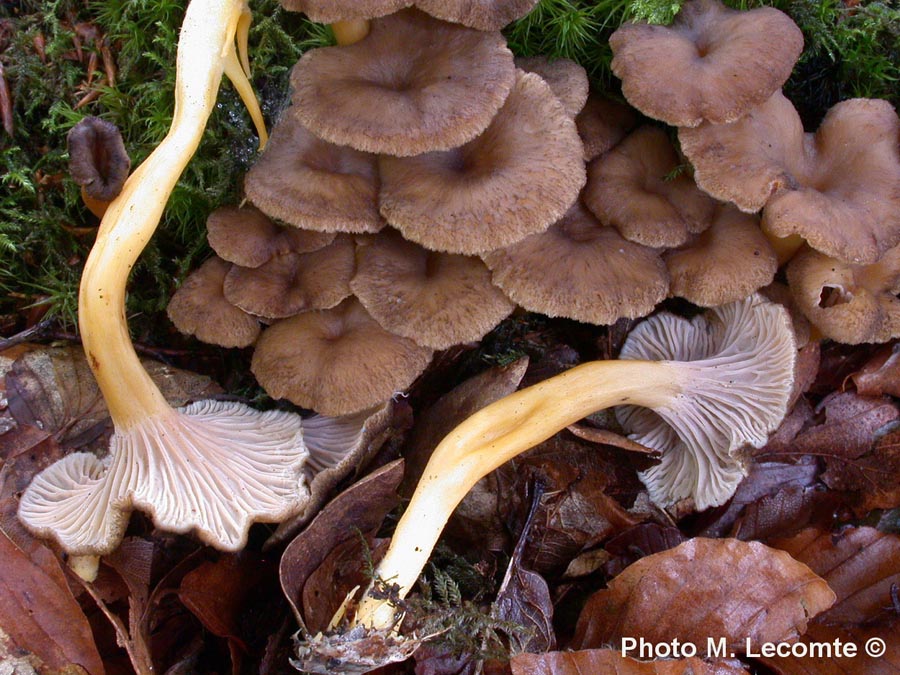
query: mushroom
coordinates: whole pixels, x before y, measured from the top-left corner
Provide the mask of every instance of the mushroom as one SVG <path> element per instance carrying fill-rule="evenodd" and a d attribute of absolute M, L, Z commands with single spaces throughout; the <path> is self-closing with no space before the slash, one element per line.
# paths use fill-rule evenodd
<path fill-rule="evenodd" d="M 515 306 L 491 281 L 490 272 L 479 258 L 430 251 L 403 239 L 396 231 L 387 230 L 380 234 L 359 240 L 357 252 L 357 271 L 349 286 L 372 317 L 386 330 L 433 349 L 445 349 L 455 345 L 480 339 L 513 311 Z"/>
<path fill-rule="evenodd" d="M 245 177 L 245 190 L 250 200 L 270 217 L 299 228 L 328 232 L 375 232 L 385 226 L 377 207 L 378 181 L 376 156 L 323 141 L 312 134 L 298 121 L 295 108 L 287 108 L 275 128 L 267 148 Z"/>
<path fill-rule="evenodd" d="M 765 232 L 781 240 L 794 236 L 792 249 L 780 254 L 784 260 L 803 242 L 831 257 L 857 264 L 870 264 L 900 242 L 900 150 L 897 139 L 900 134 L 900 120 L 889 102 L 875 99 L 852 99 L 835 104 L 828 112 L 815 134 L 805 133 L 795 107 L 779 92 L 739 121 L 725 125 L 704 124 L 696 128 L 678 130 L 682 149 L 694 166 L 696 183 L 705 191 L 719 199 L 730 201 L 748 213 L 763 209 L 762 226 Z"/>
<path fill-rule="evenodd" d="M 500 32 L 483 32 L 440 21 L 415 10 L 405 10 L 372 21 L 369 35 L 353 45 L 319 48 L 306 52 L 292 71 L 294 114 L 316 136 L 332 143 L 350 146 L 362 151 L 404 156 L 456 147 L 473 139 L 486 128 L 507 97 L 516 75 L 512 56 Z"/>
<path fill-rule="evenodd" d="M 387 221 L 402 232 L 404 237 L 432 250 L 471 255 L 506 246 L 547 228 L 562 216 L 574 202 L 586 179 L 582 158 L 583 150 L 575 125 L 547 84 L 537 75 L 518 70 L 513 88 L 501 110 L 484 133 L 474 140 L 458 148 L 403 158 L 382 156 L 379 162 L 382 181 L 380 208 Z"/>
<path fill-rule="evenodd" d="M 592 94 L 576 117 L 576 125 L 584 146 L 584 160 L 588 162 L 605 153 L 616 145 L 637 125 L 638 116 L 635 110 L 621 103 Z"/>
<path fill-rule="evenodd" d="M 257 268 L 277 255 L 288 253 L 305 253 L 323 248 L 335 239 L 334 233 L 303 230 L 293 227 L 280 227 L 259 211 L 251 206 L 237 207 L 228 206 L 215 209 L 207 219 L 207 240 L 220 258 L 243 267 Z"/>
<path fill-rule="evenodd" d="M 554 94 L 562 103 L 567 113 L 574 118 L 582 111 L 588 99 L 589 83 L 586 71 L 581 65 L 569 59 L 561 58 L 553 60 L 543 56 L 517 57 L 515 61 L 516 67 L 524 71 L 535 73 L 547 82 Z"/>
<path fill-rule="evenodd" d="M 173 124 L 163 141 L 134 172 L 106 212 L 83 274 L 79 297 L 81 335 L 87 359 L 105 399 L 115 427 L 107 457 L 100 459 L 89 453 L 73 453 L 39 474 L 25 491 L 19 504 L 19 518 L 37 535 L 53 537 L 69 553 L 98 555 L 108 552 L 117 546 L 132 508 L 149 511 L 158 527 L 175 532 L 194 530 L 205 543 L 230 551 L 243 547 L 250 524 L 256 520 L 278 521 L 294 513 L 307 496 L 301 469 L 307 453 L 302 441 L 300 417 L 279 410 L 262 413 L 235 402 L 202 401 L 173 410 L 140 363 L 130 340 L 125 317 L 125 289 L 129 271 L 154 230 L 170 194 L 201 139 L 223 73 L 229 77 L 259 123 L 262 119 L 234 41 L 244 49 L 250 17 L 243 0 L 193 0 L 187 9 L 179 39 Z"/>
<path fill-rule="evenodd" d="M 658 127 L 644 126 L 634 131 L 614 148 L 593 161 L 588 168 L 588 181 L 583 194 L 584 201 L 602 223 L 614 226 L 627 240 L 653 247 L 673 247 L 685 243 L 691 235 L 701 232 L 709 226 L 715 206 L 714 200 L 697 188 L 690 176 L 676 172 L 680 164 L 678 156 L 664 131 Z"/>
<path fill-rule="evenodd" d="M 785 414 L 791 390 L 796 351 L 789 317 L 784 309 L 755 295 L 689 321 L 661 313 L 641 323 L 629 339 L 621 360 L 586 363 L 494 402 L 465 420 L 436 447 L 395 532 L 388 551 L 375 570 L 375 577 L 393 586 L 392 597 L 403 598 L 415 582 L 454 507 L 483 475 L 586 415 L 609 406 L 629 405 L 649 408 L 656 423 L 655 431 L 644 425 L 637 432 L 643 442 L 663 452 L 663 468 L 643 474 L 657 503 L 668 503 L 680 495 L 692 495 L 698 508 L 723 503 L 744 472 L 734 453 L 747 442 L 760 447 Z M 396 625 L 395 606 L 370 587 L 357 608 L 354 624 L 384 631 Z M 629 419 L 647 422 L 650 416 L 631 415 Z"/>
<path fill-rule="evenodd" d="M 254 343 L 261 331 L 259 321 L 227 300 L 223 293 L 223 285 L 232 264 L 213 256 L 191 274 L 173 295 L 167 307 L 168 316 L 180 332 L 191 335 L 204 342 L 225 347 L 247 347 Z"/>
<path fill-rule="evenodd" d="M 131 163 L 118 128 L 113 124 L 97 117 L 86 117 L 77 123 L 67 134 L 70 172 L 74 181 L 81 186 L 81 195 L 86 206 L 98 217 L 102 218 L 108 205 L 121 191 L 130 169 Z"/>
<path fill-rule="evenodd" d="M 663 257 L 671 278 L 670 295 L 684 298 L 703 307 L 713 307 L 744 298 L 772 282 L 778 267 L 777 255 L 760 228 L 757 216 L 743 213 L 731 205 L 718 204 L 712 217 L 710 227 L 680 247 L 664 252 Z"/>
<path fill-rule="evenodd" d="M 415 5 L 422 10 L 440 19 L 469 26 L 484 31 L 491 31 L 498 30 L 515 20 L 524 17 L 540 0 L 415 0 Z"/>
<path fill-rule="evenodd" d="M 409 386 L 430 362 L 433 351 L 385 330 L 372 318 L 355 298 L 349 298 L 335 308 L 305 312 L 273 323 L 258 340 L 250 368 L 260 384 L 272 397 L 288 399 L 297 405 L 331 416 L 351 414 L 385 401 Z"/>
<path fill-rule="evenodd" d="M 517 243 L 482 255 L 493 276 L 493 281 L 513 300 L 525 309 L 556 317 L 560 316 L 600 325 L 610 324 L 623 317 L 635 318 L 649 314 L 657 303 L 665 299 L 668 289 L 668 275 L 659 254 L 652 249 L 627 241 L 614 228 L 603 226 L 578 200 L 563 218 L 543 233 L 532 235 Z"/>
<path fill-rule="evenodd" d="M 795 256 L 787 266 L 787 277 L 792 296 L 803 314 L 827 337 L 846 344 L 881 343 L 900 336 L 900 300 L 897 296 L 900 291 L 900 245 L 886 252 L 878 262 L 867 265 L 857 265 L 836 260 L 810 249 L 804 249 Z"/>
<path fill-rule="evenodd" d="M 323 23 L 348 22 L 358 20 L 365 20 L 388 15 L 413 4 L 413 0 L 280 0 L 280 4 L 289 11 L 303 12 L 312 22 Z"/>
<path fill-rule="evenodd" d="M 645 114 L 674 126 L 693 127 L 705 120 L 717 124 L 732 122 L 779 90 L 789 76 L 803 48 L 803 33 L 786 14 L 769 6 L 745 11 L 733 10 L 714 0 L 690 0 L 683 4 L 673 24 L 669 27 L 639 23 L 625 23 L 610 36 L 609 43 L 613 53 L 611 69 L 622 81 L 622 91 L 629 103 Z"/>
<path fill-rule="evenodd" d="M 248 313 L 269 319 L 289 317 L 306 310 L 331 308 L 339 303 L 351 293 L 349 284 L 355 269 L 355 245 L 350 235 L 340 235 L 331 243 L 319 249 L 303 253 L 289 251 L 272 257 L 266 262 L 255 268 L 233 266 L 224 278 L 223 293 L 228 302 Z"/>

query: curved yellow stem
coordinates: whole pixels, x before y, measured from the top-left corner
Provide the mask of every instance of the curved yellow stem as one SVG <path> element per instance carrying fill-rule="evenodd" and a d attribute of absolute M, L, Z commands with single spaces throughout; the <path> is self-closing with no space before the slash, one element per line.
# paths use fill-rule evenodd
<path fill-rule="evenodd" d="M 244 0 L 193 0 L 187 9 L 179 39 L 173 122 L 164 140 L 128 179 L 120 195 L 111 203 L 102 220 L 98 236 L 84 269 L 79 294 L 79 321 L 84 349 L 117 428 L 126 430 L 148 415 L 168 414 L 169 406 L 140 363 L 130 339 L 125 314 L 126 283 L 131 269 L 157 227 L 166 203 L 180 176 L 198 146 L 214 104 L 223 73 L 228 72 L 251 111 L 259 110 L 235 51 L 234 41 L 240 26 L 246 25 L 247 9 Z"/>
<path fill-rule="evenodd" d="M 528 449 L 589 414 L 614 405 L 630 404 L 651 407 L 664 405 L 682 390 L 685 373 L 676 362 L 624 361 L 602 361 L 587 363 L 496 401 L 468 418 L 439 443 L 428 462 L 409 504 L 398 524 L 387 552 L 375 571 L 376 579 L 399 586 L 399 597 L 405 597 L 417 579 L 453 510 L 481 477 Z M 395 622 L 395 608 L 390 602 L 372 597 L 370 587 L 360 603 L 354 620 L 356 624 L 378 629 L 390 628 Z"/>

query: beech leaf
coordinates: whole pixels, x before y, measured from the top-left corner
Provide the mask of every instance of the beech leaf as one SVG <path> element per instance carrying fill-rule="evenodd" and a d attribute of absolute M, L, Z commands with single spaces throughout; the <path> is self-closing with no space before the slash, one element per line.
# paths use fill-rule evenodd
<path fill-rule="evenodd" d="M 836 597 L 825 582 L 804 565 L 783 552 L 756 542 L 744 542 L 733 539 L 712 539 L 694 538 L 672 549 L 643 558 L 630 566 L 609 583 L 609 589 L 599 591 L 590 597 L 579 618 L 572 648 L 581 649 L 619 644 L 622 638 L 640 636 L 652 643 L 666 643 L 676 639 L 695 644 L 700 655 L 706 649 L 708 638 L 726 640 L 732 653 L 742 653 L 748 645 L 788 641 L 804 634 L 809 619 L 832 605 Z"/>
<path fill-rule="evenodd" d="M 12 643 L 19 649 L 33 654 L 49 668 L 61 670 L 73 664 L 82 667 L 91 675 L 103 675 L 105 671 L 87 619 L 71 592 L 63 570 L 58 560 L 46 547 L 36 546 L 25 553 L 0 531 L 0 560 L 4 561 L 0 569 L 0 624 Z"/>
<path fill-rule="evenodd" d="M 900 536 L 881 532 L 871 527 L 847 528 L 836 534 L 811 527 L 790 538 L 773 541 L 771 545 L 785 551 L 797 560 L 803 562 L 824 579 L 835 593 L 837 600 L 833 607 L 818 617 L 817 622 L 832 624 L 852 624 L 877 621 L 888 617 L 894 612 L 891 593 L 892 586 L 900 584 Z"/>

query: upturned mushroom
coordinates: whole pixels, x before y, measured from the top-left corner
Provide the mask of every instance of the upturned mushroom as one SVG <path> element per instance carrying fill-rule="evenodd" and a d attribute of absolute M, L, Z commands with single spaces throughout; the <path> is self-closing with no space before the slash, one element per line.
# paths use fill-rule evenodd
<path fill-rule="evenodd" d="M 716 0 L 690 0 L 684 3 L 671 26 L 625 23 L 610 36 L 609 44 L 613 52 L 612 70 L 622 81 L 622 91 L 629 103 L 645 114 L 674 126 L 694 127 L 705 120 L 717 124 L 735 121 L 782 87 L 803 48 L 803 33 L 786 14 L 769 6 L 741 12 L 728 8 Z"/>
<path fill-rule="evenodd" d="M 643 474 L 656 503 L 664 504 L 691 495 L 699 509 L 721 503 L 731 495 L 744 471 L 736 452 L 747 443 L 760 447 L 785 414 L 792 385 L 796 351 L 789 315 L 783 308 L 754 295 L 689 321 L 664 314 L 648 319 L 635 330 L 623 350 L 625 359 L 585 363 L 550 379 L 514 393 L 486 407 L 463 422 L 436 447 L 396 529 L 388 551 L 375 570 L 375 578 L 393 585 L 401 599 L 410 591 L 454 508 L 483 475 L 586 415 L 609 406 L 640 406 L 648 410 L 642 416 L 628 415 L 641 442 L 664 453 L 661 467 Z M 357 608 L 354 624 L 377 630 L 389 630 L 396 624 L 397 607 L 370 588 Z"/>
<path fill-rule="evenodd" d="M 302 439 L 300 416 L 279 411 L 261 413 L 241 404 L 203 401 L 173 410 L 140 363 L 130 339 L 125 316 L 125 292 L 128 274 L 155 229 L 171 191 L 201 140 L 223 73 L 229 77 L 260 125 L 261 117 L 238 49 L 245 49 L 250 17 L 243 0 L 193 0 L 187 9 L 179 38 L 173 123 L 166 137 L 129 179 L 106 213 L 83 274 L 79 297 L 81 335 L 87 359 L 105 399 L 115 427 L 108 455 L 102 459 L 85 452 L 71 454 L 39 474 L 23 494 L 18 515 L 28 528 L 42 536 L 53 537 L 69 553 L 98 555 L 109 552 L 119 543 L 132 508 L 148 511 L 159 528 L 177 532 L 195 531 L 204 542 L 228 551 L 242 548 L 252 521 L 278 521 L 292 514 L 307 496 L 302 471 L 307 452 Z"/>

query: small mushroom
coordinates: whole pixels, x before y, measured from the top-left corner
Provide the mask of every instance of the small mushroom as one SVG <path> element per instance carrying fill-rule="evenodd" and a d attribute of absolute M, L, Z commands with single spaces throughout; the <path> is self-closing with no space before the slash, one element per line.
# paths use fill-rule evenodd
<path fill-rule="evenodd" d="M 390 547 L 375 570 L 374 579 L 390 580 L 398 598 L 403 598 L 416 581 L 452 511 L 480 477 L 586 415 L 609 406 L 643 406 L 654 412 L 647 416 L 626 415 L 630 421 L 641 420 L 638 436 L 644 443 L 663 452 L 663 464 L 643 474 L 656 502 L 666 504 L 682 496 L 693 496 L 699 509 L 727 500 L 744 471 L 736 452 L 746 443 L 761 446 L 786 413 L 797 350 L 786 310 L 755 295 L 688 321 L 663 313 L 642 322 L 629 339 L 621 360 L 586 363 L 492 403 L 464 421 L 437 445 L 394 533 Z M 355 625 L 381 631 L 395 626 L 397 607 L 370 587 L 357 608 Z M 652 416 L 656 430 L 648 426 Z"/>
<path fill-rule="evenodd" d="M 284 318 L 312 309 L 327 309 L 335 306 L 351 294 L 349 283 L 355 271 L 355 245 L 350 235 L 339 235 L 332 243 L 313 251 L 302 253 L 290 251 L 274 256 L 260 266 L 253 268 L 234 266 L 228 271 L 223 284 L 223 293 L 228 302 L 248 313 L 269 319 Z"/>
<path fill-rule="evenodd" d="M 305 13 L 311 21 L 319 23 L 330 23 L 372 19 L 388 15 L 413 4 L 413 0 L 280 0 L 280 4 L 287 10 Z"/>
<path fill-rule="evenodd" d="M 867 265 L 857 265 L 836 260 L 814 250 L 806 249 L 797 254 L 787 266 L 787 277 L 791 293 L 801 311 L 819 330 L 824 336 L 845 344 L 882 343 L 900 336 L 900 300 L 897 296 L 900 291 L 900 245 L 887 251 L 878 262 Z"/>
<path fill-rule="evenodd" d="M 73 126 L 67 135 L 70 172 L 75 182 L 81 186 L 82 198 L 88 208 L 98 217 L 102 217 L 108 205 L 121 191 L 130 169 L 131 163 L 118 128 L 113 124 L 97 117 L 86 117 Z"/>
<path fill-rule="evenodd" d="M 416 0 L 415 3 L 418 8 L 442 20 L 461 24 L 484 31 L 492 31 L 499 30 L 511 22 L 523 17 L 537 4 L 539 0 Z"/>
<path fill-rule="evenodd" d="M 295 108 L 289 108 L 281 117 L 264 152 L 245 177 L 245 190 L 250 200 L 268 216 L 299 228 L 327 232 L 376 232 L 385 225 L 378 212 L 377 199 L 378 187 L 377 158 L 373 155 L 323 141 L 312 134 L 298 121 Z"/>
<path fill-rule="evenodd" d="M 260 384 L 273 398 L 286 398 L 299 406 L 332 416 L 354 413 L 381 403 L 409 386 L 431 361 L 432 350 L 417 345 L 412 341 L 384 330 L 366 311 L 356 299 L 349 298 L 333 309 L 306 312 L 273 323 L 258 340 L 250 367 Z"/>
<path fill-rule="evenodd" d="M 777 257 L 769 241 L 759 228 L 757 216 L 743 213 L 731 205 L 719 204 L 712 218 L 710 227 L 679 248 L 666 251 L 663 257 L 671 278 L 670 295 L 684 298 L 702 307 L 713 307 L 742 299 L 772 282 L 778 267 Z"/>
<path fill-rule="evenodd" d="M 716 0 L 688 0 L 682 6 L 673 24 L 669 27 L 642 23 L 625 23 L 610 36 L 609 43 L 613 51 L 612 70 L 622 81 L 622 91 L 629 103 L 645 114 L 674 126 L 693 127 L 705 120 L 717 124 L 735 121 L 780 89 L 789 76 L 803 46 L 802 32 L 786 14 L 769 6 L 745 11 L 732 10 Z"/>
<path fill-rule="evenodd" d="M 582 111 L 588 99 L 589 85 L 588 77 L 584 68 L 576 62 L 569 59 L 561 58 L 552 60 L 542 55 L 532 57 L 517 57 L 515 61 L 516 67 L 526 72 L 531 72 L 538 75 L 547 82 L 554 94 L 562 103 L 567 113 L 574 118 Z"/>
<path fill-rule="evenodd" d="M 484 133 L 465 145 L 451 150 L 401 158 L 382 156 L 379 162 L 382 180 L 380 208 L 388 222 L 401 231 L 406 238 L 432 250 L 471 255 L 509 245 L 531 234 L 545 230 L 573 204 L 586 180 L 582 146 L 573 121 L 545 82 L 537 75 L 518 71 L 514 87 L 501 110 Z"/>
<path fill-rule="evenodd" d="M 628 133 L 638 124 L 638 115 L 635 110 L 622 103 L 591 94 L 583 108 L 576 117 L 576 125 L 584 146 L 584 161 L 589 162 L 610 150 L 629 134 Z"/>
<path fill-rule="evenodd" d="M 697 185 L 716 198 L 733 202 L 743 211 L 754 212 L 763 207 L 762 226 L 766 233 L 783 239 L 794 235 L 828 256 L 857 264 L 870 264 L 900 242 L 900 151 L 897 140 L 900 130 L 900 120 L 888 101 L 872 99 L 852 99 L 835 104 L 828 112 L 815 134 L 804 133 L 798 113 L 780 92 L 739 121 L 726 125 L 706 125 L 678 131 L 682 149 L 694 166 Z"/>
<path fill-rule="evenodd" d="M 335 239 L 334 233 L 303 230 L 293 227 L 280 227 L 259 211 L 251 206 L 235 207 L 227 206 L 214 210 L 207 219 L 207 238 L 210 245 L 221 258 L 242 267 L 258 267 L 275 256 L 287 253 L 305 253 L 323 248 Z"/>
<path fill-rule="evenodd" d="M 169 318 L 180 332 L 191 335 L 204 342 L 225 347 L 246 347 L 254 343 L 261 331 L 258 319 L 246 313 L 227 300 L 223 293 L 223 284 L 232 264 L 213 256 L 189 276 L 171 298 L 167 308 Z"/>
<path fill-rule="evenodd" d="M 714 200 L 697 188 L 690 176 L 677 172 L 680 161 L 664 130 L 655 127 L 643 126 L 634 131 L 614 148 L 592 162 L 588 168 L 588 182 L 583 194 L 584 201 L 602 223 L 614 226 L 627 240 L 653 247 L 674 247 L 685 243 L 691 235 L 701 232 L 709 226 L 715 206 Z"/>
<path fill-rule="evenodd" d="M 486 128 L 507 97 L 515 78 L 514 60 L 500 32 L 483 32 L 440 21 L 415 10 L 403 10 L 387 17 L 373 20 L 369 36 L 352 45 L 313 49 L 305 53 L 292 72 L 294 113 L 311 132 L 324 140 L 368 152 L 405 156 L 456 147 L 473 139 Z"/>
<path fill-rule="evenodd" d="M 493 281 L 513 300 L 525 309 L 542 313 L 552 317 L 564 317 L 600 325 L 608 325 L 623 317 L 635 318 L 647 315 L 667 296 L 669 276 L 659 255 L 655 250 L 624 240 L 614 228 L 604 226 L 578 201 L 562 218 L 545 232 L 529 236 L 520 242 L 482 255 L 493 275 Z"/>
<path fill-rule="evenodd" d="M 430 251 L 404 239 L 395 231 L 385 231 L 381 234 L 359 240 L 357 252 L 357 271 L 349 286 L 372 317 L 386 330 L 433 349 L 442 349 L 480 339 L 513 311 L 515 306 L 491 281 L 490 272 L 479 258 Z"/>

